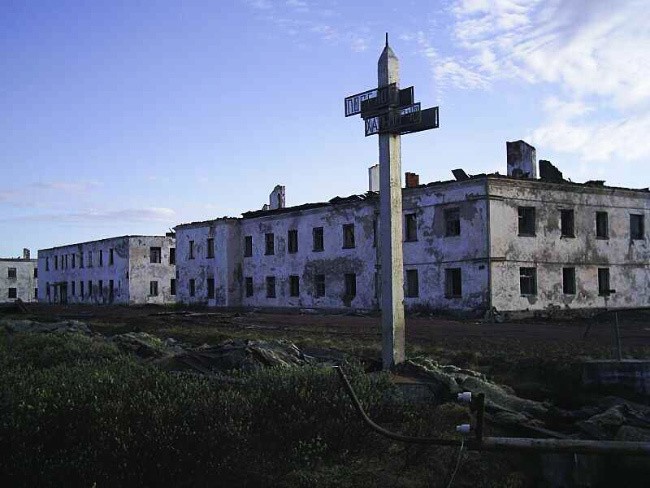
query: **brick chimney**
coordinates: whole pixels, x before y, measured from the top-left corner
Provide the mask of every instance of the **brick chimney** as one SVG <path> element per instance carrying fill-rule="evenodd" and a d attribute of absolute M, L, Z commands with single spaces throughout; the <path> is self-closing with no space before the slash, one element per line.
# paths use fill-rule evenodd
<path fill-rule="evenodd" d="M 521 178 L 536 179 L 537 177 L 536 151 L 534 147 L 521 140 L 512 142 L 506 142 L 507 150 L 507 175 Z"/>
<path fill-rule="evenodd" d="M 24 248 L 23 251 L 23 259 L 28 260 L 30 259 L 30 250 L 28 248 Z"/>
<path fill-rule="evenodd" d="M 419 185 L 419 175 L 415 173 L 407 172 L 405 173 L 406 187 L 407 188 L 411 188 L 418 187 Z"/>

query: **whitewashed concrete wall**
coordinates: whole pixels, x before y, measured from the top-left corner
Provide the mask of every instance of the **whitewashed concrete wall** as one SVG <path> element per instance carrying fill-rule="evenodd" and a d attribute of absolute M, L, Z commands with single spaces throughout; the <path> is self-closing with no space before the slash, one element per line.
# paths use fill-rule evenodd
<path fill-rule="evenodd" d="M 405 297 L 406 308 L 420 309 L 480 310 L 488 307 L 488 283 L 487 262 L 488 254 L 487 211 L 485 180 L 470 180 L 403 190 L 403 214 L 417 213 L 417 241 L 405 241 L 403 245 L 405 271 L 411 269 L 418 269 L 419 297 Z M 462 296 L 450 298 L 445 296 L 445 270 L 451 268 L 461 268 Z M 460 219 L 460 236 L 446 236 L 445 209 L 459 209 Z M 403 233 L 406 239 L 406 228 Z"/>
<path fill-rule="evenodd" d="M 60 303 L 62 300 L 71 303 L 109 304 L 174 303 L 175 299 L 169 293 L 170 281 L 175 275 L 175 267 L 169 264 L 169 248 L 174 246 L 174 237 L 150 236 L 132 237 L 126 236 L 39 250 L 38 257 L 40 278 L 39 301 L 46 303 Z M 150 246 L 162 248 L 163 256 L 160 264 L 150 264 Z M 157 297 L 149 297 L 149 282 L 153 280 L 159 280 L 159 292 Z M 113 294 L 111 302 L 110 287 L 110 280 L 113 280 Z M 109 262 L 111 249 L 113 250 L 113 263 Z M 67 292 L 65 297 L 61 296 L 62 291 Z"/>
<path fill-rule="evenodd" d="M 650 254 L 648 225 L 650 221 L 650 194 L 619 189 L 489 178 L 492 270 L 492 303 L 498 310 L 539 310 L 558 307 L 563 309 L 593 307 L 635 307 L 650 306 Z M 536 208 L 536 236 L 518 236 L 518 209 L 522 205 Z M 533 296 L 521 296 L 519 284 L 519 267 L 537 267 L 537 294 Z M 561 237 L 560 220 L 560 209 L 574 209 L 575 238 Z M 562 267 L 576 267 L 576 295 L 564 295 L 562 285 Z M 643 214 L 645 218 L 645 240 L 630 239 L 630 214 Z M 617 292 L 609 297 L 599 296 L 597 268 L 610 268 L 610 287 Z M 596 211 L 608 212 L 609 239 L 596 238 Z"/>
<path fill-rule="evenodd" d="M 32 302 L 37 301 L 38 278 L 34 276 L 37 266 L 37 260 L 13 259 L 10 258 L 6 259 L 0 258 L 0 303 L 13 302 L 17 298 L 25 302 Z M 9 268 L 16 268 L 16 278 L 9 278 Z M 9 288 L 16 288 L 16 298 L 9 298 Z"/>
<path fill-rule="evenodd" d="M 175 238 L 170 236 L 137 236 L 129 238 L 129 304 L 166 304 L 175 303 L 176 297 L 171 294 L 171 280 L 176 278 L 176 267 L 170 263 L 170 249 L 175 247 Z M 160 263 L 151 263 L 151 247 L 161 247 L 161 256 Z M 158 281 L 158 295 L 150 295 L 150 281 Z"/>
<path fill-rule="evenodd" d="M 177 258 L 177 301 L 184 303 L 193 303 L 217 306 L 240 306 L 241 284 L 241 257 L 242 253 L 239 232 L 240 222 L 236 219 L 227 218 L 204 222 L 176 226 Z M 213 278 L 215 282 L 215 293 L 214 298 L 209 298 L 207 283 L 208 278 Z M 208 258 L 207 243 L 209 238 L 214 239 L 214 257 Z M 190 259 L 189 252 L 189 241 L 194 241 L 194 258 Z M 195 296 L 190 295 L 190 278 L 195 280 Z"/>
<path fill-rule="evenodd" d="M 376 210 L 375 204 L 367 201 L 356 201 L 352 203 L 342 203 L 315 208 L 277 213 L 251 218 L 243 218 L 241 226 L 241 246 L 243 251 L 245 236 L 252 236 L 253 246 L 252 257 L 242 257 L 242 284 L 247 276 L 253 278 L 254 296 L 247 297 L 242 293 L 243 306 L 280 307 L 357 308 L 367 309 L 376 308 L 375 279 L 376 249 L 373 245 L 373 222 Z M 356 273 L 356 296 L 349 301 L 345 296 L 345 273 Z M 343 248 L 343 224 L 354 224 L 355 247 L 350 249 Z M 289 254 L 287 248 L 288 232 L 291 228 L 298 230 L 298 252 Z M 323 251 L 313 251 L 313 231 L 315 227 L 323 227 Z M 316 298 L 314 280 L 318 274 L 325 274 L 325 296 Z M 276 298 L 267 298 L 266 293 L 266 276 L 276 276 Z M 300 297 L 290 297 L 289 278 L 292 274 L 299 277 Z M 265 255 L 265 233 L 273 233 L 275 237 L 275 254 Z"/>

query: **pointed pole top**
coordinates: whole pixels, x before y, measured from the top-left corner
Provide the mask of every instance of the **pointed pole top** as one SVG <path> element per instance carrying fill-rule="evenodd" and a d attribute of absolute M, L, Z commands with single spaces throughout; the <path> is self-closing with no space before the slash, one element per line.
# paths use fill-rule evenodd
<path fill-rule="evenodd" d="M 385 46 L 387 47 L 389 46 L 388 41 L 388 34 L 386 31 L 385 37 L 386 41 L 385 39 Z"/>

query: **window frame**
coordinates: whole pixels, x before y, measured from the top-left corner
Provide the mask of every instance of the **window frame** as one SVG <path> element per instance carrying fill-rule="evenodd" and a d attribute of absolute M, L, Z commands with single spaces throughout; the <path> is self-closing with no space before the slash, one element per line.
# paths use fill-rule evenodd
<path fill-rule="evenodd" d="M 460 207 L 453 207 L 444 209 L 443 214 L 445 225 L 445 237 L 451 237 L 460 236 L 461 234 Z"/>
<path fill-rule="evenodd" d="M 643 214 L 630 214 L 630 240 L 645 240 L 645 219 Z M 636 229 L 633 223 L 636 219 L 637 222 Z M 636 232 L 632 231 L 636 230 Z"/>
<path fill-rule="evenodd" d="M 312 236 L 313 240 L 312 245 L 312 252 L 324 252 L 324 227 L 314 227 L 312 230 Z"/>
<path fill-rule="evenodd" d="M 355 227 L 354 223 L 348 223 L 342 224 L 343 240 L 343 244 L 342 249 L 353 249 L 356 247 L 355 238 Z"/>
<path fill-rule="evenodd" d="M 455 268 L 445 268 L 445 298 L 450 299 L 455 299 L 462 298 L 462 268 L 457 267 Z"/>
<path fill-rule="evenodd" d="M 596 211 L 595 216 L 595 227 L 596 225 L 595 234 L 597 239 L 609 239 L 609 223 L 608 212 L 604 211 Z M 600 222 L 604 220 L 604 224 Z M 603 224 L 604 226 L 604 233 L 603 230 Z"/>
<path fill-rule="evenodd" d="M 574 209 L 560 209 L 560 234 L 562 238 L 575 238 L 575 213 Z M 564 218 L 568 216 L 568 220 Z"/>
<path fill-rule="evenodd" d="M 564 295 L 576 295 L 576 267 L 562 267 L 562 287 Z M 567 278 L 567 274 L 569 275 Z"/>
<path fill-rule="evenodd" d="M 536 221 L 536 207 L 532 206 L 518 206 L 518 236 L 527 237 L 536 237 L 536 230 L 537 226 Z"/>
<path fill-rule="evenodd" d="M 265 233 L 265 255 L 267 256 L 271 255 L 275 255 L 275 242 L 274 233 Z"/>
<path fill-rule="evenodd" d="M 536 296 L 538 291 L 537 282 L 537 267 L 519 267 L 520 287 L 520 295 L 525 297 L 526 296 Z M 524 291 L 524 287 L 521 285 L 525 282 L 522 280 L 529 280 L 530 282 L 531 290 L 526 292 Z M 530 273 L 527 276 L 526 273 Z"/>
<path fill-rule="evenodd" d="M 404 214 L 404 238 L 405 242 L 418 242 L 418 234 L 417 215 L 415 212 Z"/>
<path fill-rule="evenodd" d="M 408 298 L 415 298 L 419 297 L 419 275 L 417 269 L 405 269 L 406 278 L 405 283 L 406 287 L 405 292 L 405 296 Z"/>

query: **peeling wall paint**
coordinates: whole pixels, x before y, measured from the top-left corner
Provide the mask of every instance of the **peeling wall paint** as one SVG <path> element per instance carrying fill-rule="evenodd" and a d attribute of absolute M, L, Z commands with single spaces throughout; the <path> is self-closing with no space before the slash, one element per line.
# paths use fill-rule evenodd
<path fill-rule="evenodd" d="M 39 291 L 39 301 L 45 303 L 140 304 L 153 303 L 157 304 L 174 303 L 176 298 L 170 294 L 171 279 L 175 278 L 175 266 L 169 263 L 170 248 L 175 246 L 175 237 L 163 236 L 125 236 L 47 249 L 38 251 L 38 259 L 41 287 Z M 162 249 L 160 263 L 151 263 L 151 247 Z M 156 296 L 151 293 L 150 281 L 158 281 Z M 111 263 L 111 249 L 113 258 Z"/>
<path fill-rule="evenodd" d="M 37 266 L 37 260 L 21 259 L 16 259 L 10 258 L 6 259 L 0 258 L 0 303 L 14 302 L 17 298 L 27 303 L 37 301 L 38 278 L 34 276 Z M 10 299 L 10 289 L 15 289 L 16 297 Z M 15 269 L 15 276 L 10 277 L 9 269 Z"/>

